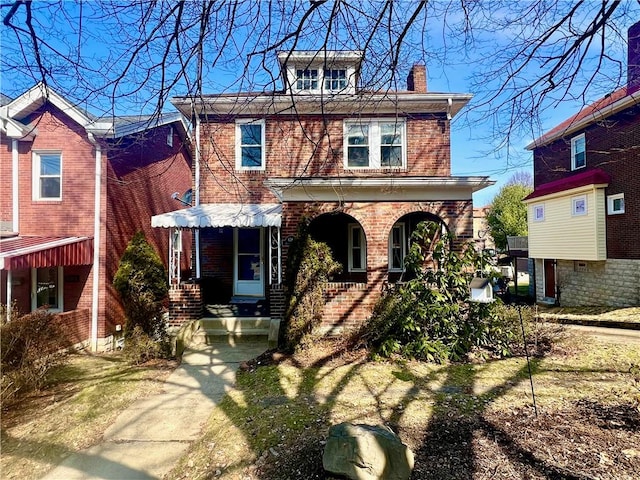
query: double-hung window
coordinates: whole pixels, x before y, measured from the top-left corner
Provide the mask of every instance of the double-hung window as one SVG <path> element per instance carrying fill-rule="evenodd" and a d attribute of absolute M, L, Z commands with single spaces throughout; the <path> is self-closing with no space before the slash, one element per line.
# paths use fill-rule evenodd
<path fill-rule="evenodd" d="M 389 271 L 404 271 L 404 260 L 406 252 L 405 228 L 404 223 L 396 223 L 392 228 L 389 235 Z"/>
<path fill-rule="evenodd" d="M 236 122 L 236 168 L 239 170 L 265 170 L 265 124 L 263 120 L 242 120 Z"/>
<path fill-rule="evenodd" d="M 62 170 L 62 157 L 60 152 L 33 152 L 33 200 L 61 200 Z"/>
<path fill-rule="evenodd" d="M 348 86 L 346 70 L 344 69 L 326 69 L 324 72 L 324 86 L 325 90 L 335 91 L 339 91 L 344 89 Z"/>
<path fill-rule="evenodd" d="M 349 224 L 349 245 L 348 268 L 350 272 L 361 272 L 366 271 L 366 242 L 363 229 L 359 224 Z"/>
<path fill-rule="evenodd" d="M 401 119 L 390 119 L 388 120 L 354 121 L 345 121 L 344 130 L 345 169 L 402 168 L 406 166 L 405 122 Z"/>
<path fill-rule="evenodd" d="M 296 69 L 296 90 L 318 90 L 318 69 Z"/>
<path fill-rule="evenodd" d="M 571 139 L 571 169 L 574 170 L 585 167 L 586 165 L 586 143 L 585 136 L 586 135 L 582 134 Z"/>

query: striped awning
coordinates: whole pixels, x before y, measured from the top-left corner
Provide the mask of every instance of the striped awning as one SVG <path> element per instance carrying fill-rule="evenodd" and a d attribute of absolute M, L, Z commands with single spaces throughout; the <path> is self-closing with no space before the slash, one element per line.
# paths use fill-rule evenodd
<path fill-rule="evenodd" d="M 31 236 L 16 236 L 0 239 L 0 270 L 15 270 L 27 268 L 41 268 L 58 266 L 89 265 L 93 263 L 93 239 L 89 237 L 53 237 Z"/>
<path fill-rule="evenodd" d="M 238 227 L 281 227 L 282 206 L 278 204 L 218 204 L 206 204 L 153 216 L 151 220 L 152 227 L 175 228 Z"/>

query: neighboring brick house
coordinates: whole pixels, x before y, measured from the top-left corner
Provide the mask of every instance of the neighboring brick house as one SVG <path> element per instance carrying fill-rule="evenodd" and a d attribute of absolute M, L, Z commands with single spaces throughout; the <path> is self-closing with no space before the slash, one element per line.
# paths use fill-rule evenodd
<path fill-rule="evenodd" d="M 159 117 L 118 117 L 106 120 L 98 119 L 74 105 L 55 92 L 39 84 L 14 100 L 4 98 L 0 110 L 1 140 L 0 163 L 0 268 L 0 300 L 5 306 L 15 302 L 19 311 L 25 313 L 45 305 L 59 314 L 71 339 L 76 343 L 88 344 L 95 350 L 110 349 L 117 326 L 125 323 L 122 307 L 111 282 L 125 248 L 135 232 L 142 230 L 167 264 L 169 238 L 149 226 L 151 215 L 172 210 L 179 204 L 171 195 L 174 191 L 185 191 L 192 184 L 187 132 L 181 113 L 166 114 Z M 182 269 L 189 269 L 189 249 L 182 258 Z"/>
<path fill-rule="evenodd" d="M 529 145 L 534 155 L 534 192 L 524 200 L 528 205 L 529 254 L 535 261 L 536 300 L 570 306 L 587 305 L 626 306 L 640 305 L 640 172 L 640 21 L 629 29 L 627 85 L 588 106 Z"/>
<path fill-rule="evenodd" d="M 327 285 L 323 328 L 334 331 L 355 326 L 368 318 L 386 282 L 399 280 L 410 235 L 419 221 L 428 220 L 456 236 L 455 246 L 474 239 L 472 193 L 493 183 L 486 177 L 451 177 L 450 120 L 472 97 L 467 94 L 427 92 L 426 67 L 417 64 L 410 72 L 407 91 L 372 92 L 361 89 L 358 82 L 362 53 L 350 51 L 297 51 L 278 54 L 284 88 L 278 92 L 222 94 L 174 98 L 173 103 L 184 115 L 196 111 L 195 207 L 153 217 L 154 227 L 196 228 L 196 269 L 200 284 L 175 286 L 171 321 L 177 324 L 200 315 L 200 298 L 206 304 L 227 303 L 254 304 L 278 321 L 284 314 L 283 273 L 289 246 L 303 221 L 308 223 L 311 236 L 328 244 L 344 270 Z"/>

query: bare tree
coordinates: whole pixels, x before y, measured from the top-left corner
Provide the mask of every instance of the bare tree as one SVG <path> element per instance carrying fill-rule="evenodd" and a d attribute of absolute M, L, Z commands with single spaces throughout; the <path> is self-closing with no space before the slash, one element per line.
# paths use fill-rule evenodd
<path fill-rule="evenodd" d="M 118 106 L 143 113 L 161 112 L 168 98 L 175 94 L 199 96 L 204 93 L 276 90 L 282 88 L 275 51 L 336 49 L 363 51 L 366 59 L 361 76 L 363 87 L 372 90 L 398 87 L 411 63 L 422 62 L 429 66 L 431 77 L 453 77 L 470 70 L 471 92 L 477 95 L 465 119 L 492 124 L 491 144 L 504 149 L 513 136 L 534 136 L 540 133 L 540 119 L 565 99 L 587 101 L 623 83 L 625 70 L 621 52 L 626 51 L 626 28 L 639 16 L 640 1 L 538 0 L 529 2 L 455 0 L 398 2 L 376 1 L 363 2 L 294 0 L 266 1 L 235 0 L 174 2 L 169 0 L 69 1 L 41 1 L 19 0 L 1 5 L 3 20 L 1 66 L 5 93 L 16 94 L 38 81 L 103 114 L 115 114 Z"/>

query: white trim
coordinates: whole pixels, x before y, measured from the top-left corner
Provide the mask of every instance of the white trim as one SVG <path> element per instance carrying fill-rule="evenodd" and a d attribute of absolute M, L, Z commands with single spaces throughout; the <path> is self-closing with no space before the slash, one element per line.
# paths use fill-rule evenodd
<path fill-rule="evenodd" d="M 32 150 L 32 200 L 39 202 L 57 202 L 62 201 L 63 191 L 63 156 L 61 151 L 57 150 Z M 59 175 L 41 175 L 41 156 L 53 156 L 55 155 L 59 156 Z M 43 197 L 41 190 L 41 178 L 59 178 L 59 195 L 56 197 Z"/>
<path fill-rule="evenodd" d="M 571 170 L 577 170 L 586 167 L 587 160 L 586 153 L 586 140 L 585 135 L 583 132 L 582 134 L 575 136 L 571 138 Z M 584 154 L 584 163 L 581 165 L 576 165 L 576 154 L 575 147 L 580 140 L 582 140 L 584 145 L 584 152 L 580 152 Z"/>
<path fill-rule="evenodd" d="M 57 292 L 57 306 L 46 310 L 53 313 L 59 313 L 64 311 L 64 305 L 63 301 L 64 297 L 63 292 L 64 275 L 62 266 L 55 266 L 53 267 L 31 268 L 31 310 L 33 311 L 39 308 L 37 296 L 37 274 L 38 270 L 52 269 L 56 269 L 57 283 L 56 282 Z"/>
<path fill-rule="evenodd" d="M 262 119 L 236 119 L 235 126 L 235 166 L 237 171 L 264 171 L 266 167 L 266 134 L 265 121 Z M 243 146 L 241 142 L 242 141 L 241 128 L 246 125 L 256 125 L 260 126 L 261 132 L 260 146 L 261 150 L 261 162 L 260 166 L 242 166 L 242 150 Z M 245 147 L 253 146 L 255 148 L 257 145 L 252 144 Z"/>
<path fill-rule="evenodd" d="M 348 223 L 348 272 L 366 272 L 367 263 L 366 262 L 367 256 L 366 239 L 363 227 L 358 223 Z M 359 229 L 360 251 L 360 262 L 363 267 L 357 268 L 353 268 L 353 252 L 354 246 L 353 242 L 355 229 Z"/>
<path fill-rule="evenodd" d="M 365 119 L 347 119 L 343 121 L 343 166 L 345 170 L 369 170 L 373 169 L 394 170 L 401 170 L 406 169 L 407 163 L 407 154 L 406 121 L 404 118 L 369 118 Z M 368 131 L 367 135 L 368 139 L 367 147 L 369 152 L 368 161 L 368 165 L 364 166 L 359 166 L 349 165 L 349 157 L 348 128 L 353 125 L 366 126 Z M 382 165 L 381 150 L 383 145 L 381 141 L 382 135 L 381 125 L 394 124 L 398 126 L 401 137 L 401 165 Z M 357 148 L 356 145 L 351 148 Z"/>
<path fill-rule="evenodd" d="M 588 206 L 587 195 L 582 195 L 571 198 L 571 216 L 583 216 L 588 215 Z"/>
<path fill-rule="evenodd" d="M 98 328 L 99 306 L 100 278 L 100 253 L 101 231 L 101 194 L 102 172 L 101 147 L 91 134 L 89 138 L 95 146 L 95 171 L 94 194 L 94 254 L 92 270 L 93 277 L 92 292 L 91 334 L 91 351 L 97 351 L 98 347 Z"/>
<path fill-rule="evenodd" d="M 195 158 L 195 172 L 194 176 L 195 186 L 195 192 L 194 207 L 200 207 L 200 175 L 201 147 L 201 124 L 200 117 L 196 115 L 195 122 L 195 139 L 196 143 Z M 197 280 L 201 278 L 201 266 L 200 243 L 200 230 L 196 228 L 194 236 L 196 276 Z"/>
<path fill-rule="evenodd" d="M 388 238 L 388 272 L 400 272 L 404 271 L 404 260 L 406 256 L 407 251 L 405 226 L 405 222 L 396 222 L 392 227 L 389 233 Z M 393 267 L 393 233 L 394 229 L 400 230 L 400 240 L 399 238 L 401 253 L 401 261 L 403 265 L 400 267 Z"/>
<path fill-rule="evenodd" d="M 6 289 L 6 314 L 7 322 L 11 320 L 12 296 L 12 270 L 7 270 Z"/>
<path fill-rule="evenodd" d="M 17 139 L 12 139 L 12 232 L 20 232 L 19 225 L 20 200 L 19 189 L 19 143 Z"/>
<path fill-rule="evenodd" d="M 244 296 L 264 297 L 265 291 L 265 282 L 264 251 L 264 228 L 233 228 L 233 247 L 234 251 L 233 260 L 233 295 Z M 260 270 L 259 272 L 260 280 L 239 280 L 238 275 L 238 259 L 239 255 L 238 248 L 238 235 L 240 229 L 245 230 L 259 230 L 259 264 Z"/>
<path fill-rule="evenodd" d="M 615 215 L 624 214 L 625 212 L 624 193 L 618 193 L 620 194 L 615 194 L 607 196 L 607 215 Z M 621 205 L 621 209 L 615 211 L 615 200 L 622 200 Z"/>
<path fill-rule="evenodd" d="M 533 215 L 532 216 L 532 221 L 537 222 L 543 222 L 545 219 L 545 207 L 544 203 L 541 204 L 533 205 L 532 210 Z M 540 213 L 540 215 L 537 214 Z"/>

